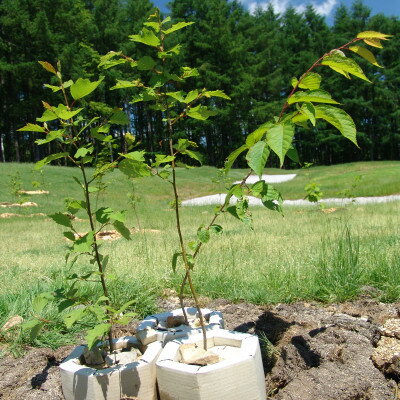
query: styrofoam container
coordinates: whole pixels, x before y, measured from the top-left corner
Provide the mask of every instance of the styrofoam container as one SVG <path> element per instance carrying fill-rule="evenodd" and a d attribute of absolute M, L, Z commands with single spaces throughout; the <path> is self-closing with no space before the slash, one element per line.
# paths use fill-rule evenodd
<path fill-rule="evenodd" d="M 168 317 L 173 316 L 182 316 L 183 312 L 181 308 L 170 311 L 152 315 L 145 318 L 139 325 L 136 331 L 136 338 L 144 345 L 157 341 L 161 342 L 164 344 L 174 339 L 189 336 L 196 335 L 202 332 L 201 328 L 195 328 L 185 325 L 181 325 L 177 327 L 165 329 L 160 327 L 160 325 L 164 325 Z M 219 311 L 214 311 L 205 308 L 201 310 L 206 322 L 206 330 L 209 331 L 217 329 L 223 329 L 224 327 L 223 314 Z M 196 307 L 185 307 L 185 310 L 189 320 L 198 317 Z"/>
<path fill-rule="evenodd" d="M 202 335 L 198 335 L 187 338 L 176 339 L 166 344 L 156 363 L 160 400 L 265 400 L 266 395 L 264 374 L 258 337 L 254 335 L 219 329 L 207 332 L 207 346 L 210 351 L 220 355 L 223 361 L 210 365 L 204 366 L 188 365 L 180 362 L 180 348 L 183 344 L 194 343 L 198 346 L 202 347 Z"/>
<path fill-rule="evenodd" d="M 137 361 L 126 364 L 120 364 L 104 369 L 100 370 L 83 365 L 80 361 L 86 346 L 78 346 L 73 351 L 60 365 L 62 387 L 65 400 L 119 400 L 124 396 L 138 397 L 141 400 L 157 400 L 156 385 L 156 376 L 155 363 L 162 349 L 161 343 L 155 342 L 147 346 L 144 353 Z M 142 346 L 135 337 L 127 336 L 114 341 L 116 349 L 121 349 L 128 346 L 138 347 Z"/>

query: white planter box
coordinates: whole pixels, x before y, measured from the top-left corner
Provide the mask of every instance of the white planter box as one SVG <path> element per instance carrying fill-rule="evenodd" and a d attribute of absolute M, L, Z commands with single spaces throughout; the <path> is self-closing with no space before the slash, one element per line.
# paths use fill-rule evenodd
<path fill-rule="evenodd" d="M 196 335 L 202 332 L 201 327 L 195 328 L 185 325 L 181 325 L 174 328 L 170 328 L 166 329 L 159 326 L 166 326 L 166 321 L 168 317 L 174 316 L 174 317 L 183 315 L 182 308 L 171 311 L 152 315 L 145 318 L 139 325 L 137 329 L 136 337 L 142 344 L 146 345 L 153 342 L 158 341 L 164 344 L 170 341 L 178 338 Z M 223 317 L 221 311 L 214 311 L 207 309 L 201 309 L 203 315 L 206 321 L 206 330 L 209 331 L 217 329 L 224 329 L 224 324 Z M 185 307 L 185 308 L 189 321 L 195 319 L 197 317 L 197 309 L 194 307 Z"/>
<path fill-rule="evenodd" d="M 155 342 L 147 346 L 144 353 L 137 361 L 126 364 L 121 364 L 108 368 L 99 370 L 82 365 L 80 361 L 86 346 L 78 346 L 64 362 L 60 364 L 60 369 L 63 393 L 66 400 L 119 400 L 124 396 L 138 397 L 141 400 L 157 400 L 156 387 L 156 376 L 155 363 L 162 349 L 161 343 Z M 115 348 L 120 349 L 129 346 L 137 347 L 138 348 L 143 347 L 136 338 L 128 336 L 115 341 Z"/>
<path fill-rule="evenodd" d="M 158 387 L 161 400 L 266 400 L 265 381 L 258 336 L 231 331 L 221 330 L 216 330 L 207 333 L 208 350 L 220 355 L 223 360 L 215 364 L 204 366 L 189 365 L 180 363 L 180 354 L 179 350 L 182 344 L 193 343 L 202 348 L 202 336 L 198 335 L 187 338 L 177 339 L 167 343 L 156 362 Z"/>

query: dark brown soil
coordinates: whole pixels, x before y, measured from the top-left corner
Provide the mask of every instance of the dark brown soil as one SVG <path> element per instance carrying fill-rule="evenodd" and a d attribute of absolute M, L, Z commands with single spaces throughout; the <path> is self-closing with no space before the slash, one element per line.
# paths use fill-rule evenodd
<path fill-rule="evenodd" d="M 264 363 L 266 377 L 267 399 L 280 400 L 399 400 L 398 376 L 385 376 L 370 360 L 380 336 L 379 326 L 383 325 L 387 319 L 400 318 L 400 303 L 384 304 L 366 297 L 356 301 L 340 304 L 332 304 L 325 306 L 320 304 L 300 302 L 288 305 L 282 304 L 267 306 L 257 306 L 244 303 L 232 304 L 225 300 L 214 300 L 202 299 L 202 305 L 211 308 L 221 310 L 224 316 L 226 328 L 259 334 L 265 358 Z M 63 400 L 57 366 L 70 351 L 72 347 L 65 347 L 54 351 L 47 349 L 29 349 L 24 357 L 17 359 L 7 356 L 0 360 L 0 400 Z M 177 298 L 171 296 L 160 300 L 160 308 L 164 310 L 180 307 Z M 119 335 L 134 334 L 136 323 L 118 330 Z"/>

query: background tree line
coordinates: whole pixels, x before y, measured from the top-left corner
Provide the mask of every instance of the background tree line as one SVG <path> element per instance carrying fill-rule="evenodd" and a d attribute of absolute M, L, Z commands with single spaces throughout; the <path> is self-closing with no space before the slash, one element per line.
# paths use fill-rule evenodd
<path fill-rule="evenodd" d="M 289 7 L 284 14 L 276 14 L 272 7 L 249 14 L 237 0 L 174 0 L 169 4 L 172 19 L 196 22 L 182 31 L 179 42 L 183 44 L 180 56 L 182 63 L 198 67 L 201 77 L 198 81 L 198 88 L 221 88 L 233 98 L 230 102 L 213 100 L 208 106 L 218 108 L 218 115 L 207 122 L 189 121 L 177 131 L 177 135 L 199 142 L 208 164 L 219 166 L 231 151 L 242 144 L 245 135 L 277 113 L 289 91 L 291 78 L 302 74 L 323 53 L 346 42 L 361 31 L 374 30 L 395 35 L 376 56 L 383 69 L 372 68 L 361 59 L 356 59 L 374 84 L 366 84 L 358 80 L 349 80 L 325 68 L 325 81 L 335 99 L 344 104 L 344 108 L 355 120 L 359 134 L 359 150 L 328 125 L 319 124 L 316 128 L 299 130 L 294 140 L 302 161 L 324 164 L 362 160 L 399 159 L 400 153 L 400 18 L 381 15 L 370 16 L 370 10 L 360 0 L 356 0 L 350 9 L 344 6 L 338 7 L 332 27 L 309 5 L 302 14 Z M 122 50 L 135 59 L 143 55 L 143 48 L 128 40 L 128 35 L 137 32 L 153 7 L 150 0 L 1 0 L 0 6 L 0 161 L 34 162 L 45 156 L 51 149 L 39 149 L 34 143 L 39 134 L 17 132 L 18 128 L 42 114 L 41 100 L 48 96 L 49 89 L 42 86 L 49 79 L 36 60 L 44 60 L 55 63 L 60 59 L 64 76 L 75 80 L 78 76 L 96 79 L 100 74 L 105 76 L 103 88 L 90 104 L 93 111 L 108 114 L 111 107 L 123 107 L 130 117 L 130 125 L 123 130 L 117 128 L 111 133 L 122 140 L 126 132 L 133 132 L 148 152 L 158 152 L 163 135 L 163 124 L 160 112 L 146 108 L 144 103 L 130 103 L 130 96 L 125 92 L 107 90 L 119 78 L 127 78 L 123 69 L 99 70 L 97 66 L 101 55 L 111 50 Z"/>

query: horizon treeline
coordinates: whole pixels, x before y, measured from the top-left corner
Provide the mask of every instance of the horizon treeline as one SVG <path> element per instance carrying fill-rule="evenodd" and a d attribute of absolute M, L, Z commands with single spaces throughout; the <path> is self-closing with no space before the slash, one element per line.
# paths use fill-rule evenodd
<path fill-rule="evenodd" d="M 319 56 L 353 38 L 359 31 L 374 30 L 395 36 L 374 54 L 382 69 L 372 66 L 354 54 L 372 84 L 355 79 L 349 80 L 321 66 L 318 72 L 325 75 L 324 82 L 334 97 L 353 118 L 357 126 L 359 150 L 330 126 L 320 123 L 310 129 L 298 128 L 294 142 L 303 163 L 327 164 L 366 160 L 400 160 L 400 19 L 379 14 L 372 16 L 369 8 L 357 0 L 349 8 L 343 5 L 337 8 L 332 26 L 309 5 L 301 14 L 291 7 L 281 14 L 275 13 L 273 7 L 250 14 L 238 1 L 218 0 L 173 0 L 169 5 L 171 18 L 176 21 L 183 20 L 196 22 L 181 32 L 179 41 L 182 45 L 179 63 L 198 68 L 200 75 L 196 88 L 221 89 L 231 97 L 231 102 L 210 100 L 209 106 L 219 113 L 208 121 L 191 120 L 176 131 L 176 135 L 198 142 L 207 164 L 220 167 L 229 153 L 243 143 L 246 135 L 278 113 L 291 89 L 290 80 L 303 74 Z M 113 127 L 112 133 L 121 143 L 113 149 L 116 154 L 124 148 L 124 133 L 130 132 L 141 141 L 141 147 L 151 154 L 161 150 L 165 135 L 162 117 L 159 111 L 148 108 L 145 103 L 130 103 L 133 93 L 107 90 L 119 79 L 134 79 L 125 69 L 100 70 L 98 64 L 101 56 L 112 50 L 119 50 L 135 59 L 145 55 L 145 49 L 128 39 L 128 35 L 137 33 L 154 6 L 150 0 L 2 0 L 0 6 L 0 161 L 34 162 L 49 154 L 54 143 L 39 147 L 33 142 L 41 136 L 37 133 L 16 132 L 20 128 L 43 113 L 41 100 L 53 96 L 55 105 L 58 96 L 42 85 L 51 78 L 36 61 L 61 62 L 63 77 L 68 79 L 105 77 L 101 89 L 89 100 L 91 111 L 106 115 L 115 107 L 123 108 L 130 118 L 130 127 Z M 189 80 L 181 89 L 190 90 L 195 88 Z M 276 165 L 277 161 L 272 158 L 268 165 Z M 292 166 L 288 161 L 285 167 Z"/>

